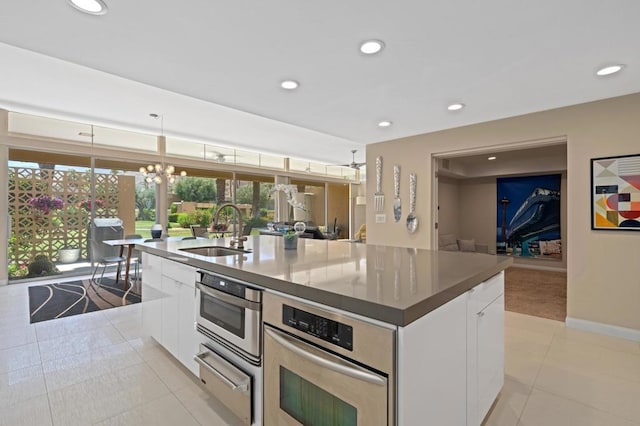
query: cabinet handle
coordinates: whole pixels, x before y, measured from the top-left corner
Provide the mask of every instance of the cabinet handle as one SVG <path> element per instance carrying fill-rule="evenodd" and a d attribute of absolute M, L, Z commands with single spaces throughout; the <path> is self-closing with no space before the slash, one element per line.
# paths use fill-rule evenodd
<path fill-rule="evenodd" d="M 350 365 L 337 359 L 339 361 L 334 360 L 334 357 L 321 351 L 317 353 L 312 352 L 304 347 L 308 345 L 283 333 L 269 327 L 264 328 L 265 333 L 275 340 L 275 342 L 291 352 L 310 362 L 338 373 L 346 375 L 359 380 L 367 382 L 374 385 L 386 386 L 386 380 L 380 376 Z"/>
<path fill-rule="evenodd" d="M 478 318 L 479 317 L 483 317 L 485 314 L 485 312 L 483 311 L 481 311 L 477 313 Z"/>

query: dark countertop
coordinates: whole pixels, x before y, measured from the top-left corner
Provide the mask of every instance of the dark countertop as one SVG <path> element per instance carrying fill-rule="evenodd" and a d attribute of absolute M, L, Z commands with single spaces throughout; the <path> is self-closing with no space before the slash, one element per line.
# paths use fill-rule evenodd
<path fill-rule="evenodd" d="M 188 253 L 179 249 L 202 246 L 229 246 L 230 238 L 155 242 L 135 245 L 142 251 L 194 266 L 201 269 L 226 275 L 263 287 L 399 326 L 405 326 L 458 296 L 511 265 L 512 259 L 488 254 L 439 251 L 371 245 L 325 240 L 299 239 L 297 250 L 284 250 L 282 236 L 250 236 L 244 246 L 252 253 L 231 256 L 207 257 Z"/>

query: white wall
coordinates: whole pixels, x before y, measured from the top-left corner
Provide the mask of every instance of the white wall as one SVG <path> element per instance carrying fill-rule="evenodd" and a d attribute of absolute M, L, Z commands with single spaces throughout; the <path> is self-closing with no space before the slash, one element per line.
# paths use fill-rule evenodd
<path fill-rule="evenodd" d="M 461 218 L 464 222 L 464 211 L 461 212 L 460 199 L 460 193 L 459 180 L 441 175 L 438 179 L 438 201 L 439 205 L 438 216 L 438 231 L 440 235 L 447 234 L 453 234 L 460 238 L 460 228 Z"/>
<path fill-rule="evenodd" d="M 383 156 L 385 164 L 401 164 L 404 176 L 416 171 L 418 181 L 416 213 L 421 225 L 415 234 L 409 234 L 392 223 L 376 224 L 373 212 L 367 211 L 368 243 L 407 247 L 430 248 L 432 241 L 432 156 L 458 150 L 476 149 L 494 145 L 507 145 L 519 142 L 565 138 L 567 142 L 567 205 L 566 242 L 568 289 L 568 317 L 640 330 L 640 286 L 637 281 L 640 276 L 640 233 L 636 231 L 591 231 L 590 198 L 590 159 L 599 157 L 635 154 L 640 153 L 640 93 L 437 132 L 369 145 L 367 149 L 367 163 L 374 164 L 376 156 Z M 374 194 L 374 170 L 367 170 L 367 194 Z M 386 194 L 393 194 L 393 179 L 385 179 L 382 190 Z M 407 196 L 407 182 L 402 183 L 403 198 Z M 390 176 L 388 167 L 382 175 Z M 387 217 L 392 213 L 388 208 Z"/>
<path fill-rule="evenodd" d="M 491 178 L 465 179 L 459 180 L 460 188 L 460 207 L 464 217 L 461 221 L 459 238 L 468 239 L 474 239 L 476 243 L 488 245 L 490 252 L 495 253 L 496 245 L 496 237 L 495 233 L 496 225 L 496 177 Z"/>

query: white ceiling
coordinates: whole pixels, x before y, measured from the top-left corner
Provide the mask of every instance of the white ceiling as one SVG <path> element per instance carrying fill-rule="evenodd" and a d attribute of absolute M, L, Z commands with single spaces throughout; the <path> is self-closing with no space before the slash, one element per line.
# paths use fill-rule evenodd
<path fill-rule="evenodd" d="M 354 0 L 313 2 L 284 0 L 254 1 L 191 0 L 187 2 L 153 0 L 105 0 L 110 10 L 103 17 L 79 13 L 64 0 L 0 0 L 0 44 L 0 106 L 158 133 L 158 124 L 147 116 L 153 111 L 164 115 L 165 133 L 321 161 L 349 163 L 351 149 L 360 149 L 355 161 L 363 161 L 365 144 L 625 94 L 640 92 L 639 0 L 542 0 L 525 2 L 509 0 L 407 1 Z M 358 52 L 359 42 L 371 38 L 383 39 L 387 47 L 378 55 L 369 58 Z M 627 64 L 622 73 L 605 78 L 594 76 L 595 69 L 611 62 Z M 285 92 L 278 83 L 287 77 L 301 82 L 296 92 Z M 468 106 L 457 113 L 448 112 L 445 106 L 456 100 Z M 395 125 L 381 130 L 375 124 L 385 118 Z"/>

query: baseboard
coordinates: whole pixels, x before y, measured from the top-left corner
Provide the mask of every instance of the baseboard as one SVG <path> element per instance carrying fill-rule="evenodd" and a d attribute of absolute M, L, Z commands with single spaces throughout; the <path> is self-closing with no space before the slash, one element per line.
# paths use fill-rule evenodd
<path fill-rule="evenodd" d="M 540 265 L 534 265 L 523 263 L 518 263 L 514 262 L 511 267 L 526 269 L 540 270 L 556 272 L 567 272 L 566 268 L 559 267 L 555 267 Z"/>
<path fill-rule="evenodd" d="M 617 337 L 640 342 L 640 330 L 590 321 L 568 317 L 567 316 L 565 322 L 567 327 L 569 327 L 591 332 L 610 336 Z"/>

